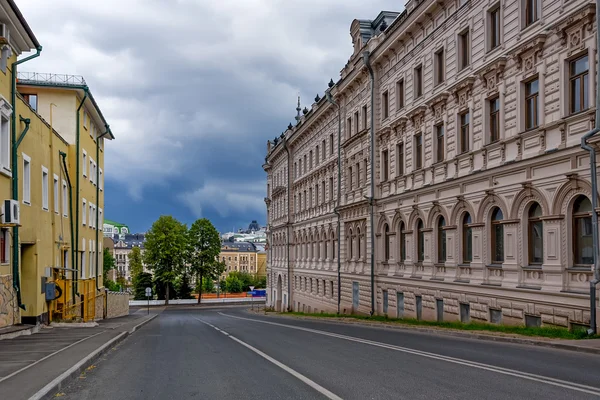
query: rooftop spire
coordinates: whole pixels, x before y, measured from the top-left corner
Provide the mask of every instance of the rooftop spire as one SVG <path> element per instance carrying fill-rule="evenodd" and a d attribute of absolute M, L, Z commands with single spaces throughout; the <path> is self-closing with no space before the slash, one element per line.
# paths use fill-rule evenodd
<path fill-rule="evenodd" d="M 300 117 L 302 109 L 301 110 L 300 103 L 300 95 L 298 92 L 298 99 L 296 111 L 297 111 L 297 116 L 295 117 L 296 121 L 300 122 Z"/>

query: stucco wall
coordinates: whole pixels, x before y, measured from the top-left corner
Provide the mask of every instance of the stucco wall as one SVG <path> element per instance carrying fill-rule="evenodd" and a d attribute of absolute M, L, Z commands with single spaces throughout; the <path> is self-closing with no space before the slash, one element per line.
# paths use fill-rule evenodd
<path fill-rule="evenodd" d="M 0 276 L 0 328 L 14 324 L 18 318 L 18 309 L 12 288 L 12 276 L 8 275 Z"/>
<path fill-rule="evenodd" d="M 113 318 L 123 316 L 129 314 L 129 293 L 113 292 L 107 292 L 107 303 L 106 318 Z"/>

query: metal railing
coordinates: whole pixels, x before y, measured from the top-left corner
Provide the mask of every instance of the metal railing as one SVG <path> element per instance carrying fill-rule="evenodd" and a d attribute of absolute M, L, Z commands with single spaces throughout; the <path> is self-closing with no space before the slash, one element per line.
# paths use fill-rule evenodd
<path fill-rule="evenodd" d="M 83 77 L 84 76 L 76 75 L 58 74 L 48 73 L 26 72 L 17 72 L 17 81 L 20 83 L 32 83 L 50 85 L 62 85 L 85 86 L 88 85 Z"/>

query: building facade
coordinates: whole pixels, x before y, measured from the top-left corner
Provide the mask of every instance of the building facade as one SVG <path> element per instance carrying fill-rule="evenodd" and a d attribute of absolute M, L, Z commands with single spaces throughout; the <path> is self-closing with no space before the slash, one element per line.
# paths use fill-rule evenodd
<path fill-rule="evenodd" d="M 134 247 L 139 247 L 143 261 L 144 248 L 145 234 L 116 234 L 113 238 L 114 245 L 113 250 L 113 256 L 115 260 L 116 273 L 120 276 L 124 277 L 128 284 L 132 284 L 132 272 L 129 263 L 129 255 Z M 145 265 L 144 266 L 144 271 L 148 272 Z"/>
<path fill-rule="evenodd" d="M 580 147 L 582 136 L 593 129 L 596 65 L 595 6 L 583 1 L 559 3 L 543 0 L 506 2 L 440 1 L 409 1 L 402 13 L 383 12 L 374 20 L 353 20 L 350 30 L 354 50 L 337 83 L 331 82 L 328 92 L 278 138 L 268 143 L 266 162 L 269 249 L 268 254 L 268 291 L 270 304 L 276 308 L 313 312 L 338 310 L 343 313 L 374 313 L 391 316 L 443 320 L 475 320 L 511 324 L 573 326 L 590 324 L 590 282 L 593 278 L 590 166 L 589 153 Z M 338 110 L 342 129 L 338 144 Z M 338 281 L 338 249 L 341 255 Z"/>
<path fill-rule="evenodd" d="M 40 56 L 41 47 L 13 0 L 1 0 L 0 5 L 1 42 L 0 47 L 0 197 L 2 203 L 2 219 L 0 225 L 0 327 L 22 323 L 34 324 L 48 321 L 53 318 L 82 317 L 77 306 L 85 297 L 93 298 L 103 290 L 101 257 L 97 263 L 96 253 L 102 250 L 96 246 L 99 233 L 96 222 L 101 219 L 103 203 L 102 173 L 104 139 L 114 138 L 87 86 L 80 90 L 58 83 L 53 79 L 35 80 L 32 74 L 22 74 L 17 71 L 27 59 L 16 60 L 21 53 L 34 50 L 33 57 Z M 94 155 L 93 170 L 88 174 L 79 174 L 77 150 L 80 146 Z M 93 208 L 76 209 L 72 201 L 75 197 L 89 199 Z M 45 295 L 46 283 L 59 286 L 49 299 Z M 96 125 L 102 127 L 103 137 L 91 128 Z M 101 178 L 92 173 L 98 171 Z"/>
<path fill-rule="evenodd" d="M 225 279 L 229 273 L 235 271 L 248 273 L 252 275 L 262 276 L 266 276 L 266 253 L 260 245 L 249 242 L 236 242 L 231 241 L 222 243 L 221 251 L 218 259 L 225 264 L 225 270 L 220 278 Z"/>
<path fill-rule="evenodd" d="M 115 235 L 124 237 L 125 235 L 130 233 L 129 227 L 127 225 L 117 222 L 105 219 L 103 225 L 103 236 L 113 238 Z"/>

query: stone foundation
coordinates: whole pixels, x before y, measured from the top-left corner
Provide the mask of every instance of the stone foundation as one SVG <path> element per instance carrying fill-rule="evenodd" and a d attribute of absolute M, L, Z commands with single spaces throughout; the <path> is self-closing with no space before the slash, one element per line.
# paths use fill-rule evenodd
<path fill-rule="evenodd" d="M 16 295 L 12 287 L 12 275 L 2 275 L 0 278 L 0 328 L 16 324 L 20 322 L 19 311 L 17 303 Z"/>

